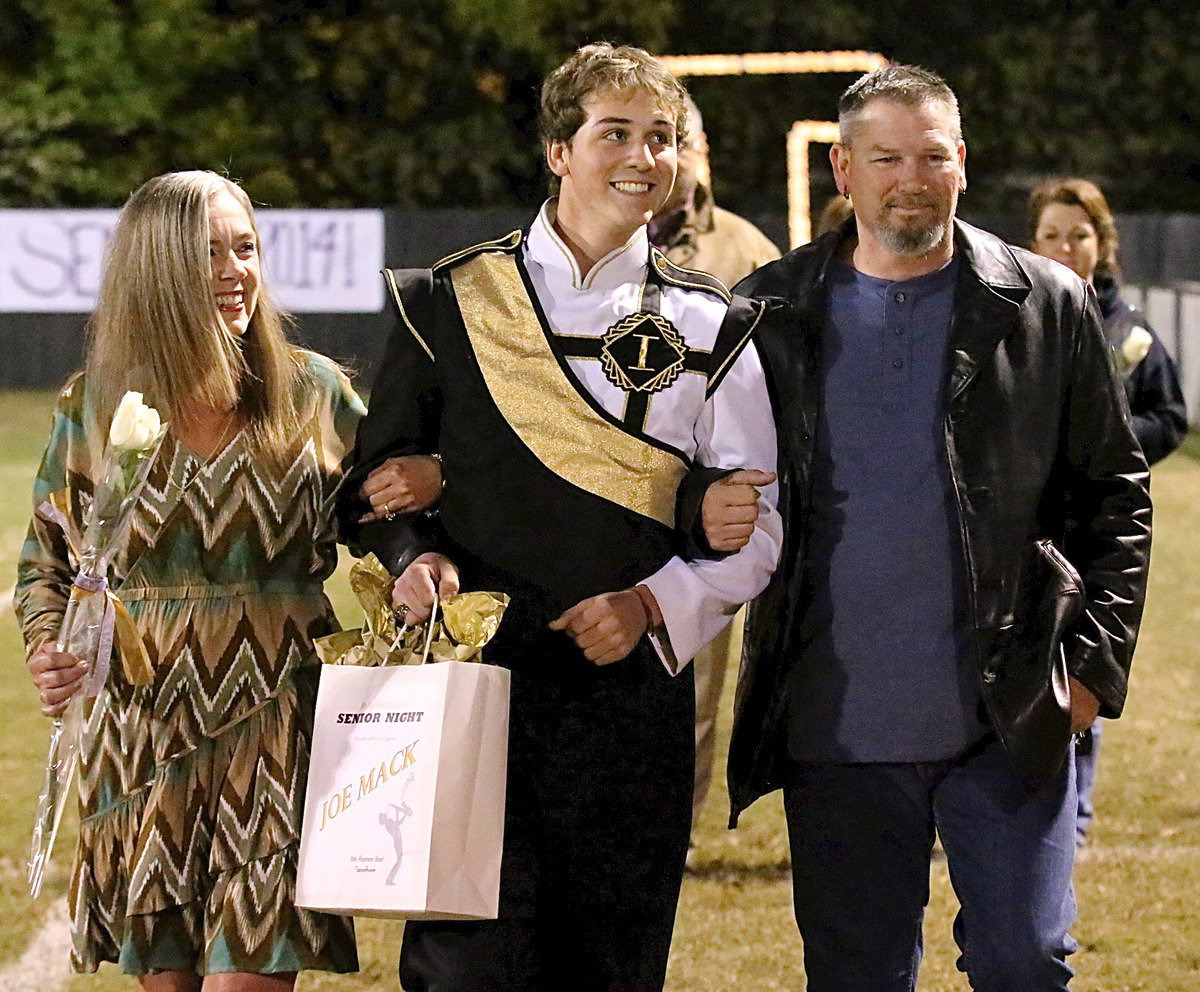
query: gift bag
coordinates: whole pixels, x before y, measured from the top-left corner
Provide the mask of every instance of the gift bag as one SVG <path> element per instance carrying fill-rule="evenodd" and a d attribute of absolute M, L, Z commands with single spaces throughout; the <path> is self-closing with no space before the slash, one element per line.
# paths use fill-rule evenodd
<path fill-rule="evenodd" d="M 298 865 L 296 904 L 307 909 L 365 916 L 420 919 L 493 919 L 497 915 L 505 804 L 510 672 L 497 666 L 451 660 L 417 664 L 437 655 L 432 643 L 442 641 L 441 657 L 453 657 L 454 643 L 445 630 L 453 617 L 447 600 L 445 622 L 408 632 L 408 654 L 399 648 L 407 635 L 400 631 L 376 657 L 400 656 L 399 663 L 384 664 L 362 659 L 361 640 L 387 640 L 380 621 L 359 632 L 344 632 L 327 639 L 343 660 L 356 657 L 358 661 L 323 665 L 317 702 Z"/>
<path fill-rule="evenodd" d="M 507 755 L 509 672 L 496 666 L 447 661 L 433 665 L 376 667 L 324 666 L 319 690 L 299 859 L 296 903 L 305 908 L 355 915 L 439 919 L 485 919 L 496 918 L 503 833 Z"/>

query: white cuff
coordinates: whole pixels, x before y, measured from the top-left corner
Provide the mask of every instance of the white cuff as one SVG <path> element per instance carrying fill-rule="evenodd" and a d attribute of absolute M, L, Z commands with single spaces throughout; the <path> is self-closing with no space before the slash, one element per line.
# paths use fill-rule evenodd
<path fill-rule="evenodd" d="M 652 627 L 648 630 L 647 634 L 669 675 L 673 677 L 679 674 L 687 664 L 686 659 L 683 663 L 679 662 L 672 647 L 668 631 L 665 624 L 657 627 Z"/>
<path fill-rule="evenodd" d="M 656 573 L 642 582 L 654 595 L 663 617 L 663 628 L 659 628 L 659 636 L 652 635 L 652 640 L 669 673 L 676 675 L 726 625 L 740 604 L 736 604 L 726 615 L 712 609 L 713 602 L 704 603 L 696 580 L 689 565 L 675 557 Z M 666 636 L 661 636 L 664 627 Z"/>

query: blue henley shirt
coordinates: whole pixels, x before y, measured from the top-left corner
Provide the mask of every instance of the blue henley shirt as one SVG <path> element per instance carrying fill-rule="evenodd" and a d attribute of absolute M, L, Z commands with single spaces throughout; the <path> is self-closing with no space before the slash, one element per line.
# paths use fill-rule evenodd
<path fill-rule="evenodd" d="M 788 754 L 793 760 L 833 762 L 917 762 L 943 760 L 960 754 L 984 734 L 969 626 L 966 576 L 946 452 L 943 418 L 946 358 L 954 308 L 957 261 L 938 271 L 899 283 L 868 276 L 839 261 L 830 267 L 828 320 L 822 352 L 822 412 L 818 423 L 807 550 L 808 601 L 803 640 L 789 686 Z"/>

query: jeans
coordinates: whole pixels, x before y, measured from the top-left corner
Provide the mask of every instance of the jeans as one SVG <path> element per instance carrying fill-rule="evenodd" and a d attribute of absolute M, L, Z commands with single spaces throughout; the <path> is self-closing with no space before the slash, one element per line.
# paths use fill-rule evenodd
<path fill-rule="evenodd" d="M 952 930 L 961 953 L 957 963 L 976 992 L 1059 992 L 1066 989 L 1073 972 L 1064 959 L 1077 948 L 1068 930 L 1076 915 L 1073 888 L 1076 800 L 1073 759 L 1055 780 L 1033 793 L 1022 783 L 1001 745 L 991 737 L 957 760 L 930 763 L 848 765 L 792 763 L 784 790 L 792 858 L 795 914 L 803 941 L 809 992 L 913 992 L 922 952 L 922 919 L 929 896 L 930 861 L 935 834 L 941 837 L 953 886 L 961 905 Z"/>
<path fill-rule="evenodd" d="M 1085 843 L 1087 831 L 1094 816 L 1093 790 L 1094 786 L 1102 731 L 1103 718 L 1098 717 L 1090 729 L 1090 735 L 1083 738 L 1075 749 L 1077 793 L 1078 799 L 1077 828 L 1077 843 L 1081 845 Z"/>

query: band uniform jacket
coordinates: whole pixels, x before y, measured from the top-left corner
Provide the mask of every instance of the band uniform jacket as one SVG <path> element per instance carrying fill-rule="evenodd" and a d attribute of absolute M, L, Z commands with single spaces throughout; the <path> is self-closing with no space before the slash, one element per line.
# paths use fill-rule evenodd
<path fill-rule="evenodd" d="M 762 305 L 728 298 L 712 277 L 677 269 L 650 248 L 644 232 L 581 280 L 543 211 L 531 230 L 471 249 L 425 270 L 388 271 L 398 321 L 372 393 L 339 510 L 343 530 L 356 551 L 374 551 L 395 574 L 423 550 L 439 550 L 459 567 L 463 588 L 507 593 L 512 601 L 485 658 L 513 671 L 505 850 L 501 874 L 501 918 L 537 913 L 577 920 L 572 941 L 606 944 L 599 954 L 613 974 L 664 967 L 691 817 L 693 680 L 686 663 L 737 607 L 765 587 L 779 551 L 780 523 L 772 501 L 768 526 L 748 556 L 691 562 L 679 527 L 678 482 L 692 472 L 731 469 L 765 456 L 773 469 L 776 442 L 762 369 L 749 337 Z M 564 633 L 547 629 L 550 620 L 583 599 L 643 582 L 652 589 L 663 611 L 666 630 L 642 639 L 628 658 L 596 667 Z M 356 526 L 361 480 L 388 456 L 439 453 L 446 483 L 437 513 Z M 648 891 L 631 901 L 628 887 L 636 881 Z M 624 376 L 635 381 L 626 394 L 612 383 Z M 538 880 L 560 879 L 551 891 Z"/>
<path fill-rule="evenodd" d="M 543 210 L 531 230 L 454 255 L 430 269 L 386 272 L 399 318 L 380 369 L 340 501 L 340 525 L 353 546 L 373 550 L 396 574 L 420 552 L 436 548 L 480 561 L 539 587 L 563 610 L 584 598 L 645 582 L 658 599 L 677 659 L 667 664 L 675 672 L 724 626 L 734 609 L 763 589 L 777 559 L 781 531 L 772 492 L 764 508 L 766 526 L 735 559 L 684 563 L 692 545 L 677 532 L 677 486 L 689 472 L 774 463 L 775 440 L 759 359 L 748 339 L 762 306 L 728 295 L 717 279 L 676 267 L 649 245 L 643 229 L 625 258 L 618 252 L 607 272 L 587 275 L 643 286 L 641 307 L 676 316 L 682 326 L 666 328 L 674 353 L 660 339 L 647 344 L 643 327 L 608 346 L 599 335 L 552 330 L 534 284 L 539 275 L 525 258 L 553 257 L 559 243 Z M 446 484 L 438 514 L 410 521 L 399 519 L 358 527 L 354 520 L 364 508 L 356 494 L 367 473 L 389 456 L 438 452 Z M 617 379 L 622 360 L 633 369 L 656 360 L 671 366 L 651 389 L 622 392 L 598 378 L 601 365 Z M 696 304 L 705 298 L 708 329 L 696 329 Z M 584 425 L 577 439 L 560 425 L 577 416 Z M 618 399 L 605 410 L 595 395 L 603 387 Z M 655 283 L 657 302 L 648 302 Z"/>
<path fill-rule="evenodd" d="M 1074 675 L 1100 699 L 1102 717 L 1120 715 L 1144 597 L 1149 557 L 1151 512 L 1147 468 L 1132 431 L 1122 386 L 1109 354 L 1095 300 L 1085 284 L 1066 269 L 956 220 L 955 249 L 961 261 L 945 388 L 944 433 L 965 566 L 980 685 L 986 717 L 1031 786 L 1060 769 L 1071 743 L 1067 674 Z M 805 612 L 805 533 L 820 390 L 820 349 L 826 318 L 826 268 L 842 240 L 854 234 L 854 217 L 840 228 L 754 272 L 736 290 L 767 304 L 755 335 L 771 391 L 780 445 L 780 508 L 786 526 L 779 568 L 749 617 L 729 761 L 731 824 L 754 799 L 782 785 L 787 674 Z"/>

